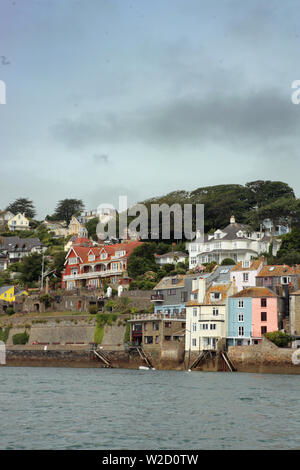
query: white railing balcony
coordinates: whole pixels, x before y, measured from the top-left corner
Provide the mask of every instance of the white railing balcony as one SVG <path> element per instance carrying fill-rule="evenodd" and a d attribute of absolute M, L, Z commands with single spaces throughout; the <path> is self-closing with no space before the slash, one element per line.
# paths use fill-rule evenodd
<path fill-rule="evenodd" d="M 73 280 L 90 279 L 102 277 L 104 277 L 108 275 L 120 275 L 124 272 L 120 270 L 117 271 L 111 270 L 108 270 L 104 271 L 98 271 L 85 273 L 81 273 L 70 275 L 64 275 L 63 277 L 63 281 Z"/>

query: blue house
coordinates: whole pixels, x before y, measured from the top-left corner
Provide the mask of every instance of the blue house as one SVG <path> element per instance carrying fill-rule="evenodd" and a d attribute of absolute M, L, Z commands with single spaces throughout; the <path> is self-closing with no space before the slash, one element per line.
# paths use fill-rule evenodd
<path fill-rule="evenodd" d="M 227 324 L 227 346 L 248 345 L 252 343 L 252 297 L 238 297 L 238 293 L 233 296 L 229 297 L 228 301 Z"/>

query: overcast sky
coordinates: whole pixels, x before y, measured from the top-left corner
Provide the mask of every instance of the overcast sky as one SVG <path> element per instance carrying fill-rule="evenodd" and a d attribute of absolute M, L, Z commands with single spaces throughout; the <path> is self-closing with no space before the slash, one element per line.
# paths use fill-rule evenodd
<path fill-rule="evenodd" d="M 291 103 L 291 83 L 300 77 L 300 13 L 298 0 L 148 0 L 0 0 L 0 77 L 7 85 L 7 105 L 0 105 L 0 210 L 18 197 L 28 197 L 34 201 L 40 218 L 52 213 L 58 200 L 65 198 L 82 198 L 87 209 L 95 209 L 101 202 L 116 203 L 119 194 L 128 196 L 130 203 L 179 189 L 192 190 L 202 186 L 229 183 L 244 183 L 258 179 L 285 180 L 300 197 L 300 106 Z"/>

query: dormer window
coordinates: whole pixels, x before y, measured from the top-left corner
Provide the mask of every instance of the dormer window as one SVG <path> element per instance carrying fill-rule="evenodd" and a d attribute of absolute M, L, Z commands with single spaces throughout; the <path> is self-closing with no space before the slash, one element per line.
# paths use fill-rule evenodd
<path fill-rule="evenodd" d="M 95 255 L 93 254 L 89 254 L 88 259 L 88 261 L 95 261 Z"/>
<path fill-rule="evenodd" d="M 107 254 L 108 253 L 104 252 L 100 254 L 100 259 L 102 260 L 107 259 Z"/>
<path fill-rule="evenodd" d="M 291 278 L 288 276 L 282 276 L 281 279 L 281 283 L 282 285 L 286 285 L 290 283 L 291 282 Z"/>
<path fill-rule="evenodd" d="M 250 266 L 250 261 L 243 261 L 242 263 L 242 267 L 245 268 L 249 268 Z"/>
<path fill-rule="evenodd" d="M 221 300 L 221 294 L 218 292 L 214 292 L 209 296 L 211 296 L 211 300 Z"/>
<path fill-rule="evenodd" d="M 71 257 L 73 258 L 69 258 L 69 264 L 72 265 L 77 264 L 78 260 L 77 262 L 77 257 Z"/>

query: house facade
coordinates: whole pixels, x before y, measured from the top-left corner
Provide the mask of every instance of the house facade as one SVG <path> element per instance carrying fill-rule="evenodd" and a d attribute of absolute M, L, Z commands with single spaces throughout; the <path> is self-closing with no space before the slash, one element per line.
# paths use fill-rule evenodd
<path fill-rule="evenodd" d="M 106 282 L 118 286 L 121 279 L 127 279 L 126 283 L 122 282 L 123 287 L 128 288 L 130 280 L 126 275 L 127 271 L 128 259 L 133 249 L 140 245 L 142 242 L 128 242 L 128 243 L 100 246 L 96 247 L 92 246 L 72 246 L 66 256 L 65 268 L 62 274 L 62 288 L 70 290 L 82 287 L 93 288 L 102 288 Z"/>
<path fill-rule="evenodd" d="M 188 260 L 188 255 L 182 252 L 171 252 L 161 255 L 155 254 L 155 261 L 158 265 L 163 266 L 167 264 L 173 264 L 175 265 L 180 262 L 184 264 L 187 258 Z"/>
<path fill-rule="evenodd" d="M 74 235 L 77 237 L 88 237 L 88 232 L 85 226 L 85 222 L 82 218 L 78 216 L 79 217 L 72 216 L 72 217 L 68 226 L 68 235 Z"/>
<path fill-rule="evenodd" d="M 199 231 L 196 237 L 195 241 L 187 243 L 187 248 L 189 252 L 189 268 L 192 269 L 201 264 L 215 261 L 220 265 L 225 258 L 233 259 L 235 263 L 242 261 L 250 261 L 258 256 L 262 253 L 268 252 L 269 247 L 272 239 L 271 236 L 261 231 L 253 232 L 245 225 L 236 223 L 234 216 L 231 216 L 229 225 L 223 229 L 218 229 L 212 234 L 204 235 L 204 240 L 201 241 Z M 273 255 L 275 256 L 279 248 L 281 242 L 273 237 Z"/>
<path fill-rule="evenodd" d="M 149 314 L 143 314 L 141 315 L 137 315 L 132 319 L 128 320 L 131 328 L 130 335 L 130 340 L 133 345 L 143 347 L 144 351 L 151 350 L 160 350 L 165 348 L 165 347 L 180 343 L 184 344 L 184 339 L 186 326 L 185 319 L 185 314 L 178 314 L 171 318 L 167 318 L 165 315 Z"/>
<path fill-rule="evenodd" d="M 7 222 L 8 229 L 11 231 L 24 230 L 30 230 L 29 220 L 30 219 L 26 218 L 25 213 L 21 214 L 20 212 L 9 219 Z"/>
<path fill-rule="evenodd" d="M 197 277 L 186 275 L 179 275 L 175 276 L 165 277 L 154 287 L 155 294 L 151 295 L 151 300 L 154 304 L 154 313 L 166 315 L 171 317 L 180 313 L 185 314 L 186 303 L 189 299 L 193 289 L 193 280 Z"/>
<path fill-rule="evenodd" d="M 231 281 L 234 281 L 238 292 L 248 287 L 252 287 L 256 285 L 256 277 L 260 272 L 263 267 L 264 263 L 264 259 L 257 259 L 259 260 L 245 261 L 241 261 L 235 266 L 231 269 L 230 275 Z"/>
<path fill-rule="evenodd" d="M 223 339 L 225 342 L 226 333 L 227 299 L 234 291 L 234 284 L 230 282 L 224 283 L 219 283 L 213 282 L 206 292 L 206 281 L 202 278 L 198 278 L 194 283 L 194 290 L 191 296 L 191 300 L 188 301 L 186 309 L 186 324 L 185 351 L 193 351 L 216 350 L 218 345 L 219 340 Z"/>
<path fill-rule="evenodd" d="M 256 344 L 260 342 L 264 334 L 268 332 L 277 331 L 278 327 L 279 319 L 282 314 L 283 306 L 282 300 L 272 291 L 265 287 L 249 287 L 229 297 L 228 306 L 227 329 L 227 345 L 230 346 Z"/>
<path fill-rule="evenodd" d="M 8 264 L 18 261 L 24 257 L 32 253 L 43 253 L 48 248 L 37 238 L 22 238 L 12 236 L 14 237 L 0 237 L 0 250 L 8 259 Z"/>

